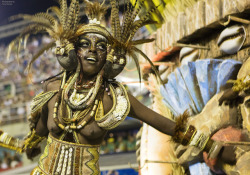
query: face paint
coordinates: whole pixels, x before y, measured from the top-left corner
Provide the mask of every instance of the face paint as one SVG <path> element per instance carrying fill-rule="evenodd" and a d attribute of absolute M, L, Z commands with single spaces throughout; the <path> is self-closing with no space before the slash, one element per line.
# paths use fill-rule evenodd
<path fill-rule="evenodd" d="M 93 76 L 97 75 L 102 68 L 105 63 L 107 54 L 107 42 L 106 38 L 101 35 L 89 33 L 90 34 L 86 34 L 80 37 L 78 45 L 78 56 L 82 65 L 82 69 L 84 76 Z"/>

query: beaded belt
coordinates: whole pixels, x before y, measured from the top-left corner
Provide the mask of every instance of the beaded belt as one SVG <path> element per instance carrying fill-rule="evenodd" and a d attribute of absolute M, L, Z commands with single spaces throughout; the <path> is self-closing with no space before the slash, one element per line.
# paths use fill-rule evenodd
<path fill-rule="evenodd" d="M 62 141 L 55 138 L 50 135 L 49 134 L 47 142 L 47 146 L 45 148 L 44 153 L 40 156 L 38 167 L 41 171 L 40 174 L 38 171 L 34 174 L 59 175 L 100 175 L 99 164 L 99 145 L 92 145 L 78 144 Z"/>

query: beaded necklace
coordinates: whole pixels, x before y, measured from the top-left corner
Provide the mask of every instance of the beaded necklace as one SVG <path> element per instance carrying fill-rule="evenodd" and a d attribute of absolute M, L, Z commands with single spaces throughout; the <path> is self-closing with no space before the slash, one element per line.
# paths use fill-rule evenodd
<path fill-rule="evenodd" d="M 102 84 L 103 79 L 102 78 L 103 71 L 99 71 L 101 72 L 97 75 L 96 83 L 94 85 L 85 97 L 83 96 L 80 97 L 80 95 L 77 96 L 77 91 L 75 88 L 74 91 L 71 95 L 70 98 L 68 97 L 69 91 L 70 89 L 73 85 L 72 81 L 75 80 L 74 77 L 64 85 L 65 89 L 63 95 L 64 93 L 64 99 L 67 104 L 68 104 L 71 109 L 76 110 L 83 110 L 90 106 L 94 101 Z"/>
<path fill-rule="evenodd" d="M 71 82 L 74 76 L 72 78 L 72 75 L 66 83 L 66 73 L 65 71 L 63 78 L 62 83 L 58 92 L 57 97 L 54 108 L 53 113 L 53 119 L 57 126 L 64 130 L 64 135 L 69 132 L 70 133 L 74 132 L 73 133 L 76 141 L 79 142 L 76 135 L 76 131 L 79 130 L 85 126 L 94 116 L 98 107 L 99 99 L 95 99 L 93 104 L 88 105 L 88 107 L 83 110 L 79 110 L 74 112 L 74 114 L 71 113 L 73 113 L 71 108 L 66 102 L 66 106 L 70 112 L 69 113 L 67 118 L 65 117 L 61 117 L 58 114 L 59 105 L 62 103 L 62 98 L 64 98 L 64 92 L 67 87 L 67 82 Z M 95 94 L 95 98 L 96 96 L 98 94 Z"/>

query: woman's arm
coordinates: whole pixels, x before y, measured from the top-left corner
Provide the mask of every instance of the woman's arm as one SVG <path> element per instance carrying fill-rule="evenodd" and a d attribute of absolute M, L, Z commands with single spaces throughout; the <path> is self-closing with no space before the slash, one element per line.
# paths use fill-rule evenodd
<path fill-rule="evenodd" d="M 35 130 L 37 134 L 38 135 L 42 137 L 44 136 L 47 137 L 49 132 L 48 128 L 47 128 L 48 112 L 47 103 L 46 103 L 41 112 L 40 115 L 38 122 L 35 128 Z"/>
<path fill-rule="evenodd" d="M 49 109 L 48 104 L 51 99 L 55 94 L 51 94 L 53 95 L 47 99 L 45 99 L 46 101 L 47 102 L 43 105 L 41 110 L 38 115 L 39 115 L 39 121 L 38 119 L 37 123 L 35 127 L 35 130 L 38 135 L 43 137 L 43 136 L 47 137 L 49 133 L 48 126 L 47 128 L 48 116 L 48 111 Z M 54 78 L 48 81 L 44 82 L 43 87 L 43 92 L 45 93 L 59 89 L 60 83 L 57 77 Z"/>
<path fill-rule="evenodd" d="M 131 107 L 130 111 L 129 116 L 136 118 L 150 125 L 160 131 L 171 136 L 174 136 L 175 128 L 175 122 L 159 114 L 148 108 L 142 104 L 134 97 L 130 94 L 128 94 L 129 99 L 130 101 Z M 231 146 L 225 146 L 220 152 L 219 158 L 224 162 L 231 164 L 235 164 L 235 155 L 234 150 L 235 148 Z M 206 148 L 205 147 L 204 151 L 209 152 L 210 148 L 210 146 Z"/>
<path fill-rule="evenodd" d="M 41 99 L 42 97 L 45 103 L 42 102 L 38 100 L 38 103 L 42 103 L 39 105 L 44 104 L 40 107 L 42 108 L 36 112 L 37 111 L 32 111 L 35 113 L 31 114 L 30 123 L 31 121 L 31 128 L 30 126 L 31 131 L 30 132 L 26 138 L 24 144 L 24 151 L 25 151 L 28 158 L 31 159 L 41 153 L 41 150 L 39 144 L 42 140 L 48 136 L 49 132 L 47 125 L 48 117 L 48 103 L 50 100 L 54 95 L 53 94 L 47 99 L 44 97 L 39 96 Z M 43 86 L 43 91 L 44 93 L 54 90 L 50 88 L 54 87 L 52 86 L 53 83 L 45 82 Z M 34 100 L 33 103 L 37 103 L 35 99 L 32 100 Z"/>
<path fill-rule="evenodd" d="M 128 95 L 130 102 L 131 108 L 130 106 L 130 111 L 129 116 L 136 118 L 150 125 L 156 129 L 168 135 L 173 136 L 174 136 L 175 122 L 155 112 L 144 105 L 138 101 L 135 97 L 128 93 Z"/>
<path fill-rule="evenodd" d="M 27 145 L 25 151 L 28 158 L 32 160 L 35 157 L 41 153 L 41 149 L 39 143 L 40 142 L 44 139 L 43 138 L 47 137 L 49 132 L 47 126 L 47 115 L 45 115 L 46 111 L 44 111 L 45 106 L 44 108 L 43 106 L 42 112 L 39 114 L 40 116 L 35 128 L 31 131 L 32 135 L 34 132 L 34 139 L 29 139 L 31 140 L 25 143 L 29 144 Z M 34 143 L 37 141 L 38 141 L 38 143 L 33 145 L 31 144 Z M 32 137 L 33 136 L 29 137 L 28 138 L 28 139 Z M 46 107 L 47 109 L 47 106 Z"/>

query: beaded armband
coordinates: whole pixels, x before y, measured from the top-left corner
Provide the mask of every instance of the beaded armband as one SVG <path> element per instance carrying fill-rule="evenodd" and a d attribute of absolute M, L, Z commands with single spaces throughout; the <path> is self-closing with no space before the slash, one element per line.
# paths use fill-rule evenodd
<path fill-rule="evenodd" d="M 27 136 L 24 141 L 22 150 L 25 151 L 26 149 L 35 147 L 44 139 L 46 138 L 44 137 L 40 137 L 42 136 L 37 135 L 36 131 L 33 129 Z"/>
<path fill-rule="evenodd" d="M 14 150 L 20 153 L 22 152 L 21 141 L 18 139 L 11 136 L 7 133 L 0 130 L 0 147 L 3 147 L 9 149 Z"/>

